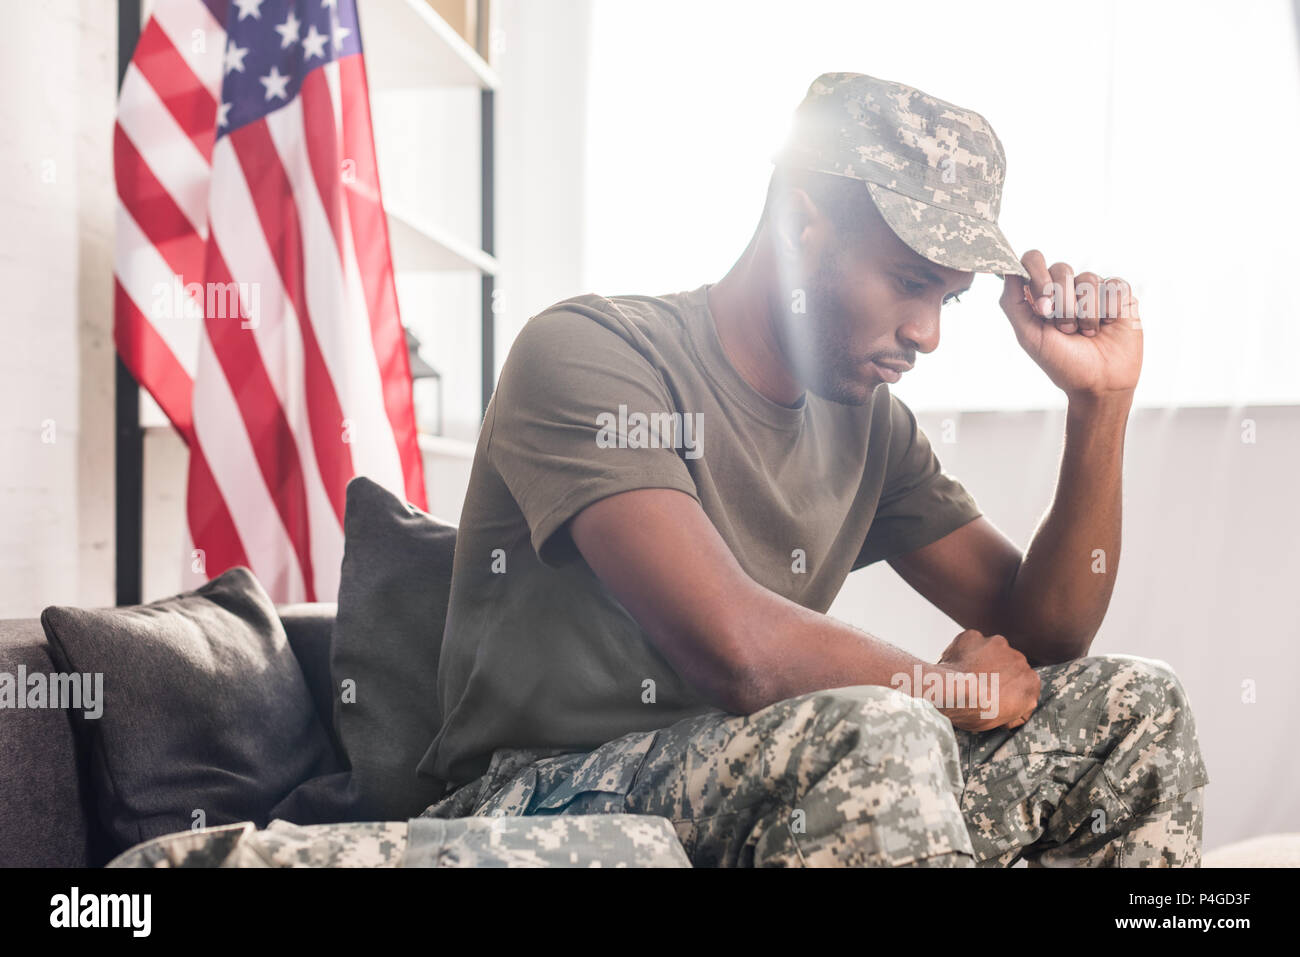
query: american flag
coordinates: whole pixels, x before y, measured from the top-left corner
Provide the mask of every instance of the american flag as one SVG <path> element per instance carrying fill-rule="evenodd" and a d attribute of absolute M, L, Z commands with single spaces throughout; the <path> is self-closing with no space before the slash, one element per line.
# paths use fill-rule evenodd
<path fill-rule="evenodd" d="M 405 337 L 399 318 L 387 226 L 380 194 L 355 0 L 156 0 L 121 87 L 114 143 L 117 203 L 115 341 L 125 364 L 158 403 L 190 448 L 186 511 L 193 550 L 190 572 L 209 578 L 234 565 L 248 565 L 276 601 L 334 600 L 342 554 L 345 487 L 352 476 L 363 473 L 421 508 L 426 506 Z"/>

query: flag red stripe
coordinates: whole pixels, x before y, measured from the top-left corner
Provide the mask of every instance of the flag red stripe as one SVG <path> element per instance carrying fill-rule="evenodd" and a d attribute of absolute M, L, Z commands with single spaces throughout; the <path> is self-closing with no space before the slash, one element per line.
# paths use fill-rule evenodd
<path fill-rule="evenodd" d="M 235 317 L 207 317 L 204 324 L 208 339 L 227 380 L 271 498 L 280 516 L 298 560 L 307 595 L 306 601 L 316 601 L 311 556 L 311 538 L 306 491 L 296 441 L 259 353 L 251 331 L 241 328 L 240 310 Z M 209 283 L 227 284 L 234 281 L 214 238 L 208 245 L 206 276 Z"/>
<path fill-rule="evenodd" d="M 114 131 L 114 167 L 119 196 L 135 221 L 176 275 L 182 276 L 182 282 L 201 281 L 204 255 L 204 243 L 180 208 L 154 174 L 119 124 Z"/>
<path fill-rule="evenodd" d="M 336 125 L 332 100 L 324 69 L 317 69 L 308 74 L 300 90 L 306 146 L 314 181 L 328 220 L 341 263 L 344 249 L 339 204 L 339 187 L 342 180 L 342 171 L 338 150 L 340 139 Z"/>
<path fill-rule="evenodd" d="M 401 459 L 407 501 L 427 510 L 423 465 L 417 439 L 408 352 L 398 310 L 387 221 L 382 204 L 373 140 L 364 62 L 360 56 L 348 56 L 339 61 L 344 152 L 355 164 L 355 182 L 344 184 L 354 249 L 365 297 L 376 358 L 384 388 L 384 403 Z"/>
<path fill-rule="evenodd" d="M 303 349 L 305 386 L 313 444 L 323 484 L 339 520 L 343 521 L 347 483 L 354 474 L 350 450 L 342 438 L 345 417 L 314 331 L 306 303 L 302 239 L 299 229 L 299 218 L 291 186 L 263 120 L 244 126 L 229 136 L 258 214 L 260 224 L 288 297 L 297 315 Z"/>
<path fill-rule="evenodd" d="M 211 94 L 201 82 L 156 21 L 151 18 L 142 32 L 132 61 L 162 101 L 169 112 L 206 160 L 210 162 L 215 133 L 217 105 Z"/>
<path fill-rule="evenodd" d="M 193 430 L 191 403 L 193 381 L 152 325 L 131 299 L 119 280 L 115 279 L 115 309 L 114 340 L 118 353 L 136 381 L 145 387 L 175 426 L 186 443 L 192 445 L 191 438 Z"/>
<path fill-rule="evenodd" d="M 204 574 L 210 579 L 235 566 L 251 567 L 244 547 L 220 490 L 215 481 L 199 443 L 191 442 L 186 501 L 187 516 L 193 547 L 204 551 Z"/>

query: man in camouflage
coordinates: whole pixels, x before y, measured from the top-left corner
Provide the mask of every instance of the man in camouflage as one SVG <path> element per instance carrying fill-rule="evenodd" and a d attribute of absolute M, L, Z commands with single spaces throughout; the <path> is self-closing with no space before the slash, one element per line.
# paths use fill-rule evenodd
<path fill-rule="evenodd" d="M 124 854 L 119 866 L 469 865 L 936 866 L 1198 866 L 1205 771 L 1186 694 L 1168 664 L 1138 657 L 1087 655 L 1110 598 L 1118 552 L 1123 431 L 1142 358 L 1137 302 L 1126 282 L 1047 263 L 1036 249 L 1018 260 L 997 224 L 1005 166 L 1001 145 L 984 117 L 907 87 L 858 74 L 833 73 L 813 81 L 778 163 L 763 224 L 729 276 L 688 302 L 710 317 L 728 357 L 722 389 L 747 391 L 750 408 L 778 423 L 795 414 L 848 415 L 938 343 L 938 309 L 982 271 L 1004 277 L 1002 305 L 1020 344 L 1071 401 L 1057 500 L 1024 555 L 983 520 L 962 487 L 942 473 L 905 407 L 892 400 L 896 440 L 866 461 L 890 460 L 865 543 L 856 538 L 815 593 L 798 593 L 743 545 L 762 533 L 761 503 L 746 530 L 710 496 L 718 440 L 702 460 L 643 457 L 625 487 L 599 485 L 600 468 L 571 458 L 555 425 L 571 412 L 545 390 L 568 354 L 545 355 L 530 370 L 527 329 L 516 344 L 489 412 L 474 469 L 496 468 L 523 510 L 518 527 L 544 592 L 564 586 L 548 569 L 555 503 L 590 482 L 598 491 L 559 517 L 592 614 L 644 630 L 608 643 L 641 658 L 629 673 L 659 673 L 674 720 L 633 719 L 601 697 L 601 669 L 559 655 L 563 635 L 524 635 L 487 673 L 497 629 L 470 626 L 455 582 L 482 543 L 467 541 L 475 527 L 500 524 L 470 484 L 439 678 L 445 726 L 420 768 L 454 784 L 440 801 L 407 823 L 225 828 L 160 839 Z M 937 664 L 927 664 L 821 613 L 849 570 L 882 559 L 964 628 Z M 534 683 L 537 701 L 574 673 L 579 715 L 537 711 L 505 690 L 555 662 L 526 658 L 539 647 L 563 668 Z M 793 512 L 832 535 L 808 553 L 830 557 L 855 508 L 823 516 L 793 470 L 772 494 L 801 502 Z M 905 680 L 915 667 L 917 677 L 997 677 L 991 708 L 923 694 Z M 847 224 L 874 237 L 853 276 L 817 262 L 820 242 Z M 787 303 L 807 291 L 807 318 L 772 315 L 772 329 L 738 320 L 753 303 Z M 624 733 L 596 735 L 596 746 L 575 746 L 586 731 L 550 730 L 548 721 L 577 717 Z M 549 475 L 525 459 L 541 445 L 566 485 L 549 500 L 536 494 Z M 669 365 L 654 369 L 683 407 L 691 385 Z M 629 382 L 670 343 L 666 338 L 619 370 Z M 876 261 L 887 258 L 918 279 L 876 276 Z M 610 301 L 586 296 L 573 307 L 604 316 Z M 820 440 L 836 455 L 852 431 Z M 1078 564 L 1099 551 L 1111 561 L 1100 569 Z M 543 410 L 536 423 L 521 421 L 524 407 Z"/>

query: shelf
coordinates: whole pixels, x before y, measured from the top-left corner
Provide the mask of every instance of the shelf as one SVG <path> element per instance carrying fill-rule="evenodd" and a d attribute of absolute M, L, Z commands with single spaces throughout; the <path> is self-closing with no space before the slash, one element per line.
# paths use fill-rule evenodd
<path fill-rule="evenodd" d="M 447 271 L 472 270 L 491 275 L 496 275 L 498 266 L 495 258 L 470 244 L 457 239 L 446 232 L 419 218 L 411 211 L 389 206 L 388 219 L 395 269 L 399 271 Z"/>
<path fill-rule="evenodd" d="M 362 0 L 358 5 L 366 67 L 372 90 L 424 89 L 440 87 L 477 87 L 484 90 L 495 90 L 499 84 L 497 74 L 475 50 L 423 0 Z"/>

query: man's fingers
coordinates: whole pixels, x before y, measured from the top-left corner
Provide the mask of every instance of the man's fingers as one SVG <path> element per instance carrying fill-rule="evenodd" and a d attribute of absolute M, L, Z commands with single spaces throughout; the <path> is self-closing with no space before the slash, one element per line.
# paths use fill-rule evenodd
<path fill-rule="evenodd" d="M 1050 267 L 1049 271 L 1056 300 L 1054 304 L 1053 319 L 1057 328 L 1064 333 L 1074 333 L 1078 327 L 1076 317 L 1076 302 L 1074 286 L 1074 271 L 1068 263 L 1058 262 Z"/>
<path fill-rule="evenodd" d="M 1087 337 L 1097 335 L 1103 308 L 1102 300 L 1102 279 L 1095 272 L 1084 272 L 1074 277 L 1074 287 L 1076 302 L 1076 317 L 1079 332 Z"/>
<path fill-rule="evenodd" d="M 1027 289 L 1035 314 L 1041 318 L 1051 317 L 1054 308 L 1052 278 L 1043 255 L 1038 249 L 1031 249 L 1022 256 L 1021 263 L 1029 274 L 1029 279 L 1026 283 Z"/>
<path fill-rule="evenodd" d="M 1134 299 L 1131 288 L 1127 282 L 1121 278 L 1113 277 L 1105 280 L 1104 285 L 1102 322 L 1106 323 L 1119 321 L 1131 317 Z"/>
<path fill-rule="evenodd" d="M 1106 278 L 1101 282 L 1100 311 L 1100 324 L 1105 325 L 1119 320 L 1123 316 L 1125 292 L 1127 285 L 1122 279 L 1114 278 Z"/>
<path fill-rule="evenodd" d="M 1005 274 L 1004 279 L 1004 289 L 999 301 L 1004 312 L 1008 317 L 1019 341 L 1026 342 L 1026 336 L 1035 334 L 1042 321 L 1037 314 L 1029 299 L 1029 288 L 1030 284 L 1016 274 Z"/>

